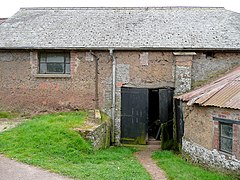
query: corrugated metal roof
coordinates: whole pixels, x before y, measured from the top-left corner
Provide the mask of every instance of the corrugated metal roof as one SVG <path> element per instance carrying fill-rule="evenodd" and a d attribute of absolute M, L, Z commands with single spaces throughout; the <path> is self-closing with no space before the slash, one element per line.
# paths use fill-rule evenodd
<path fill-rule="evenodd" d="M 219 49 L 240 50 L 240 13 L 233 12 L 222 8 L 198 7 L 150 7 L 128 8 L 114 7 L 112 8 L 22 8 L 13 16 L 0 25 L 0 49 L 11 49 L 85 49 L 106 49 L 110 48 L 119 49 L 176 49 Z"/>
<path fill-rule="evenodd" d="M 203 86 L 203 87 L 185 94 L 176 97 L 174 98 L 189 102 L 186 104 L 190 105 L 194 104 L 198 104 L 202 106 L 212 106 L 230 108 L 236 109 L 240 109 L 240 66 L 239 66 L 221 78 L 207 85 Z"/>

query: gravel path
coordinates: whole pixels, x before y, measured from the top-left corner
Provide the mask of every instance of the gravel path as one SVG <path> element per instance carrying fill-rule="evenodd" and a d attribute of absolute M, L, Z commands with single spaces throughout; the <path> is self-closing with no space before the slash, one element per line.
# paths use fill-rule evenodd
<path fill-rule="evenodd" d="M 160 144 L 159 143 L 155 143 L 153 144 L 149 144 L 148 147 L 141 151 L 135 153 L 135 155 L 137 158 L 141 163 L 144 167 L 149 173 L 151 176 L 153 180 L 167 180 L 166 176 L 165 175 L 164 171 L 159 168 L 154 160 L 152 160 L 151 156 L 152 152 L 158 150 L 160 148 Z"/>
<path fill-rule="evenodd" d="M 70 179 L 48 171 L 28 165 L 21 163 L 15 161 L 5 157 L 2 155 L 0 155 L 0 180 L 70 180 Z"/>

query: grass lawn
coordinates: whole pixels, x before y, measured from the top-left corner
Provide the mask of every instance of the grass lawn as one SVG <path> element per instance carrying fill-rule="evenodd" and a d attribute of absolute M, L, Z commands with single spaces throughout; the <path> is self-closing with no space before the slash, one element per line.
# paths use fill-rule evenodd
<path fill-rule="evenodd" d="M 192 180 L 221 180 L 236 179 L 238 178 L 231 177 L 222 173 L 218 172 L 210 171 L 199 166 L 194 165 L 189 163 L 184 160 L 179 156 L 170 151 L 158 151 L 153 153 L 153 159 L 157 160 L 157 163 L 159 167 L 160 167 L 166 172 L 168 179 L 185 180 L 191 179 Z"/>
<path fill-rule="evenodd" d="M 60 113 L 37 116 L 15 128 L 0 134 L 0 153 L 19 160 L 20 161 L 47 169 L 78 179 L 144 179 L 142 180 L 150 179 L 149 175 L 136 159 L 133 155 L 135 148 L 119 147 L 114 147 L 104 150 L 94 151 L 89 143 L 82 138 L 78 133 L 72 130 L 73 127 L 81 127 L 87 116 L 86 112 L 80 111 L 82 112 L 76 112 Z"/>

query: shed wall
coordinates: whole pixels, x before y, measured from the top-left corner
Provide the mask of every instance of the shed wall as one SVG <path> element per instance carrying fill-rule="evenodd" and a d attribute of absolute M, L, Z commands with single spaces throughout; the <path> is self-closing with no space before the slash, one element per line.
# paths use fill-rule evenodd
<path fill-rule="evenodd" d="M 212 113 L 213 109 L 212 108 L 204 107 L 200 107 L 196 105 L 192 106 L 188 106 L 184 103 L 183 102 L 184 122 L 184 138 L 190 141 L 193 141 L 200 145 L 204 146 L 208 149 L 212 149 L 212 145 L 213 141 L 211 137 L 213 137 L 213 126 Z"/>
<path fill-rule="evenodd" d="M 218 121 L 212 119 L 215 117 L 229 120 L 233 120 L 239 122 L 240 124 L 240 111 L 238 110 L 230 109 L 226 108 L 208 107 L 201 107 L 197 105 L 189 106 L 186 105 L 186 103 L 183 103 L 184 123 L 184 138 L 187 140 L 192 141 L 210 150 L 217 149 L 219 148 L 219 125 Z M 234 124 L 233 127 L 233 154 L 237 156 L 240 160 L 240 125 L 238 124 Z"/>

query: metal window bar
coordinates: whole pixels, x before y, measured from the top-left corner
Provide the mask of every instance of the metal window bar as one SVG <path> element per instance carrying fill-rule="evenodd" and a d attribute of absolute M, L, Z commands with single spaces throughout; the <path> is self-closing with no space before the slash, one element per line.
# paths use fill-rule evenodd
<path fill-rule="evenodd" d="M 62 74 L 69 74 L 69 72 L 66 72 L 67 65 L 68 63 L 70 67 L 70 62 L 71 61 L 67 62 L 67 58 L 70 58 L 69 53 L 64 53 L 64 61 L 62 62 L 54 62 L 55 64 L 59 64 L 63 65 L 63 71 L 62 73 L 58 72 L 49 72 L 47 69 L 48 65 L 53 62 L 48 62 L 48 53 L 44 52 L 42 53 L 40 53 L 39 56 L 39 65 L 38 70 L 39 68 L 39 73 L 41 73 L 41 65 L 44 64 L 46 65 L 46 71 L 43 73 L 48 74 L 57 74 L 55 73 Z M 42 62 L 42 59 L 44 59 L 44 62 Z M 58 54 L 60 53 L 55 53 Z"/>

